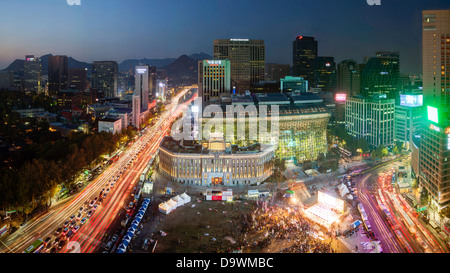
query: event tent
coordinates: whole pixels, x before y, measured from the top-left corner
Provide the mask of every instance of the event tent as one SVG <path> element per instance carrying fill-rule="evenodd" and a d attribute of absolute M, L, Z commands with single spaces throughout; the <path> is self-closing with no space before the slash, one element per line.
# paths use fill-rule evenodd
<path fill-rule="evenodd" d="M 176 202 L 171 199 L 170 199 L 165 203 L 170 207 L 170 211 L 171 211 L 177 208 L 177 202 Z"/>
<path fill-rule="evenodd" d="M 159 207 L 159 210 L 161 213 L 168 214 L 170 213 L 172 209 L 171 208 L 166 202 L 162 202 L 164 203 L 160 203 L 158 207 Z"/>
<path fill-rule="evenodd" d="M 181 199 L 182 197 L 184 201 L 184 204 L 189 203 L 191 201 L 191 197 L 185 193 L 184 193 L 180 195 Z"/>
<path fill-rule="evenodd" d="M 176 196 L 170 199 L 176 203 L 177 207 L 184 205 L 184 201 L 181 197 L 177 195 L 178 196 Z"/>

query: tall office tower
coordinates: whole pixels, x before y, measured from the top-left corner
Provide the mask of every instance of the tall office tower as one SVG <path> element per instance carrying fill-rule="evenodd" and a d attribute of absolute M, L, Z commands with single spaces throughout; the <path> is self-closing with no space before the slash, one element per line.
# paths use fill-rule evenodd
<path fill-rule="evenodd" d="M 359 64 L 353 60 L 345 60 L 340 62 L 337 66 L 337 91 L 341 93 L 346 93 L 349 97 L 357 95 L 360 93 L 360 73 Z"/>
<path fill-rule="evenodd" d="M 139 128 L 140 124 L 140 119 L 141 107 L 140 96 L 138 95 L 133 95 L 132 98 L 132 125 L 136 127 L 137 128 Z"/>
<path fill-rule="evenodd" d="M 68 89 L 68 56 L 49 56 L 48 63 L 48 92 L 50 96 L 56 96 L 59 91 Z"/>
<path fill-rule="evenodd" d="M 314 74 L 314 78 L 313 80 L 314 84 L 313 88 L 321 88 L 322 91 L 331 92 L 335 93 L 336 89 L 336 65 L 333 57 L 327 57 L 319 56 L 315 59 Z"/>
<path fill-rule="evenodd" d="M 142 110 L 147 110 L 148 108 L 149 96 L 149 67 L 146 65 L 142 66 L 136 66 L 135 71 L 135 87 L 134 94 L 135 96 L 139 96 L 141 105 L 140 108 Z"/>
<path fill-rule="evenodd" d="M 386 94 L 388 98 L 394 99 L 398 99 L 400 78 L 400 67 L 399 52 L 376 52 L 376 56 L 368 59 L 361 74 L 361 95 L 368 96 L 379 93 Z"/>
<path fill-rule="evenodd" d="M 346 99 L 345 106 L 345 124 L 347 132 L 356 139 L 365 138 L 371 147 L 377 147 L 381 145 L 388 146 L 393 146 L 394 142 L 394 123 L 395 99 L 387 99 L 385 94 L 373 94 L 370 98 L 364 97 L 360 95 L 352 97 Z"/>
<path fill-rule="evenodd" d="M 301 36 L 297 36 L 293 43 L 293 76 L 302 77 L 307 80 L 310 86 L 314 87 L 314 73 L 315 59 L 317 58 L 318 50 L 318 43 L 314 37 Z"/>
<path fill-rule="evenodd" d="M 85 91 L 87 88 L 87 68 L 70 68 L 69 71 L 69 88 L 72 89 L 76 89 L 80 91 L 81 92 Z"/>
<path fill-rule="evenodd" d="M 149 77 L 148 81 L 149 85 L 149 97 L 151 97 L 153 99 L 157 98 L 156 97 L 157 82 L 156 84 L 157 76 L 157 68 L 154 66 L 149 66 L 149 74 L 148 72 Z"/>
<path fill-rule="evenodd" d="M 230 61 L 231 69 L 230 75 L 232 84 L 231 86 L 234 93 L 245 93 L 246 90 L 250 90 L 251 84 L 261 81 L 264 81 L 265 67 L 265 47 L 264 40 L 240 39 L 218 39 L 214 41 L 214 51 L 213 55 L 215 60 L 223 60 L 227 59 Z"/>
<path fill-rule="evenodd" d="M 422 13 L 422 53 L 424 106 L 425 110 L 422 130 L 420 139 L 419 156 L 419 184 L 427 190 L 431 199 L 431 205 L 429 208 L 430 216 L 430 220 L 439 223 L 439 216 L 432 220 L 434 213 L 431 211 L 439 211 L 446 207 L 450 204 L 450 126 L 449 116 L 450 98 L 450 10 L 424 10 Z"/>
<path fill-rule="evenodd" d="M 290 66 L 289 64 L 285 64 L 267 63 L 265 66 L 265 81 L 280 81 L 280 79 L 290 75 Z"/>
<path fill-rule="evenodd" d="M 24 91 L 27 92 L 32 92 L 41 93 L 42 69 L 41 62 L 39 58 L 35 58 L 34 55 L 26 55 L 24 65 Z"/>
<path fill-rule="evenodd" d="M 92 65 L 92 78 L 91 82 L 92 88 L 96 89 L 105 93 L 105 97 L 118 97 L 118 66 L 117 62 L 113 61 L 94 61 Z"/>
<path fill-rule="evenodd" d="M 230 68 L 230 60 L 199 60 L 198 63 L 198 93 L 203 103 L 214 102 L 221 102 L 222 98 L 226 96 L 230 96 L 231 91 Z"/>

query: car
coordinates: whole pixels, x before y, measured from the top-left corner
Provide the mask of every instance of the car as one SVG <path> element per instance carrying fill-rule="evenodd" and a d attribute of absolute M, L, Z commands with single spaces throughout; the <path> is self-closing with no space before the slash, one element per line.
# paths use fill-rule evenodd
<path fill-rule="evenodd" d="M 84 212 L 86 215 L 89 211 L 90 210 L 89 207 L 86 207 L 84 211 Z"/>
<path fill-rule="evenodd" d="M 57 252 L 57 248 L 56 247 L 52 247 L 50 251 L 50 253 L 56 253 Z"/>
<path fill-rule="evenodd" d="M 114 183 L 111 183 L 110 186 L 110 188 L 113 188 L 114 187 Z"/>
<path fill-rule="evenodd" d="M 90 210 L 87 215 L 87 217 L 91 217 L 94 211 L 92 210 Z"/>
<path fill-rule="evenodd" d="M 96 202 L 92 200 L 89 204 L 90 207 L 93 207 L 95 203 Z"/>
<path fill-rule="evenodd" d="M 68 220 L 64 222 L 64 227 L 67 227 L 70 223 L 70 221 Z"/>
<path fill-rule="evenodd" d="M 117 235 L 119 234 L 114 234 L 112 238 L 111 239 L 111 240 L 114 244 L 117 240 L 119 236 Z"/>
<path fill-rule="evenodd" d="M 65 234 L 66 236 L 66 234 L 69 230 L 69 228 L 67 227 L 65 228 L 64 229 L 61 234 L 64 236 Z"/>
<path fill-rule="evenodd" d="M 94 203 L 98 201 L 98 197 L 96 197 L 93 199 Z"/>
<path fill-rule="evenodd" d="M 143 244 L 143 245 L 142 249 L 145 250 L 149 249 L 148 248 L 148 244 L 149 242 L 148 238 L 146 238 Z"/>
<path fill-rule="evenodd" d="M 95 204 L 93 207 L 94 212 L 98 207 L 98 204 Z"/>
<path fill-rule="evenodd" d="M 60 250 L 60 248 L 61 250 L 63 246 L 64 246 L 66 242 L 65 240 L 61 240 L 58 244 L 57 248 Z"/>
<path fill-rule="evenodd" d="M 53 241 L 53 245 L 56 246 L 57 246 L 60 241 L 60 237 L 59 237 L 55 238 L 55 240 Z"/>
<path fill-rule="evenodd" d="M 50 237 L 48 237 L 44 240 L 44 244 L 47 245 L 48 245 L 52 238 L 53 237 L 48 236 Z"/>
<path fill-rule="evenodd" d="M 81 213 L 83 212 L 84 208 L 82 207 L 80 207 L 78 212 Z"/>
<path fill-rule="evenodd" d="M 73 214 L 70 218 L 70 220 L 74 220 L 76 216 L 74 215 Z"/>
<path fill-rule="evenodd" d="M 73 228 L 77 223 L 75 220 L 70 223 L 70 228 Z"/>
<path fill-rule="evenodd" d="M 77 216 L 76 220 L 81 220 L 82 216 L 82 215 L 80 212 Z"/>
<path fill-rule="evenodd" d="M 110 191 L 110 189 L 108 187 L 106 190 L 106 193 L 109 193 Z"/>
<path fill-rule="evenodd" d="M 61 227 L 60 227 L 56 229 L 55 234 L 58 235 L 62 232 L 63 228 Z"/>
<path fill-rule="evenodd" d="M 71 230 L 65 235 L 66 239 L 70 239 L 74 234 L 75 232 L 72 230 Z"/>
<path fill-rule="evenodd" d="M 112 248 L 113 242 L 111 241 L 109 241 L 106 246 L 105 248 L 106 250 L 110 250 L 111 246 Z"/>
<path fill-rule="evenodd" d="M 107 193 L 104 193 L 103 195 L 103 199 L 106 199 L 107 195 Z"/>
<path fill-rule="evenodd" d="M 81 219 L 80 224 L 81 225 L 83 225 L 85 222 L 86 224 L 87 218 L 86 219 L 85 217 Z"/>
<path fill-rule="evenodd" d="M 78 225 L 76 226 L 72 229 L 75 234 L 80 228 L 80 226 Z"/>

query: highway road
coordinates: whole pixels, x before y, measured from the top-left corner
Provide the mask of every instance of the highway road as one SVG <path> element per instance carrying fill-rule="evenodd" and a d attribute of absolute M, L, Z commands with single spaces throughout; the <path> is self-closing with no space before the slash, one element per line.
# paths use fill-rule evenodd
<path fill-rule="evenodd" d="M 34 219 L 29 220 L 27 224 L 5 239 L 0 247 L 1 252 L 21 252 L 36 240 L 40 238 L 44 240 L 48 237 L 52 238 L 50 242 L 56 252 L 74 252 L 89 253 L 98 251 L 99 247 L 105 238 L 105 231 L 116 218 L 125 214 L 125 202 L 130 196 L 142 172 L 151 158 L 156 152 L 163 137 L 169 132 L 171 124 L 182 111 L 195 97 L 182 104 L 178 104 L 178 100 L 189 90 L 185 89 L 176 96 L 161 115 L 156 124 L 143 130 L 141 136 L 128 148 L 124 151 L 119 159 L 108 167 L 80 193 L 51 207 L 48 212 Z M 62 233 L 56 234 L 56 230 L 61 227 L 63 230 L 65 221 L 76 221 L 71 229 L 69 224 L 67 229 L 74 231 L 73 227 L 80 226 L 68 240 Z M 97 202 L 97 209 L 88 204 L 102 192 L 110 191 L 101 203 Z M 58 247 L 58 243 L 53 244 L 56 238 L 66 242 Z M 92 216 L 88 217 L 87 214 L 90 210 L 94 210 Z M 81 218 L 86 218 L 86 222 L 81 225 Z M 81 206 L 83 210 L 79 213 Z M 50 246 L 47 251 L 52 250 Z M 79 220 L 76 218 L 80 214 Z M 70 220 L 71 215 L 74 219 Z"/>

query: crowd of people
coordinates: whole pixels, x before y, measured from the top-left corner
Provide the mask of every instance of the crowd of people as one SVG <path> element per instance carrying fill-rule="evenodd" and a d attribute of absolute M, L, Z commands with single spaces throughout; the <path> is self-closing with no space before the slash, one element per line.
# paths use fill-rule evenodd
<path fill-rule="evenodd" d="M 243 215 L 242 230 L 246 235 L 244 241 L 244 247 L 266 249 L 271 245 L 275 245 L 279 246 L 281 252 L 298 253 L 332 253 L 331 243 L 325 243 L 318 238 L 318 231 L 313 222 L 303 216 L 299 207 L 291 207 L 286 204 L 275 204 L 268 200 L 258 201 L 258 205 L 254 212 Z M 270 249 L 271 252 L 277 249 Z"/>

